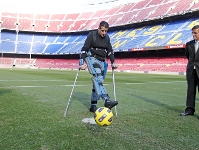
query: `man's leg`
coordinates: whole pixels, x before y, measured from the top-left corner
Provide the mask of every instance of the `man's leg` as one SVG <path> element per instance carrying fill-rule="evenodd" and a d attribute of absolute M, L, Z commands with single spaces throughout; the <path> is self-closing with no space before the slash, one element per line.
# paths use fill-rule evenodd
<path fill-rule="evenodd" d="M 187 79 L 187 93 L 186 104 L 186 108 L 184 112 L 180 114 L 181 116 L 194 115 L 195 110 L 195 106 L 196 90 L 196 79 L 195 81 L 196 75 L 196 70 L 193 70 L 193 72 L 190 78 L 191 79 Z"/>
<path fill-rule="evenodd" d="M 93 87 L 91 95 L 91 103 L 90 112 L 94 112 L 98 109 L 97 106 L 97 100 L 101 99 L 100 98 L 96 93 L 94 87 Z"/>
<path fill-rule="evenodd" d="M 187 83 L 188 83 L 187 94 L 186 108 L 185 111 L 189 111 L 193 113 L 195 112 L 195 105 L 196 91 L 197 81 L 198 79 L 197 74 L 195 69 L 192 74 L 191 79 L 189 79 Z"/>
<path fill-rule="evenodd" d="M 100 98 L 101 96 L 104 101 L 104 106 L 111 109 L 113 107 L 117 105 L 119 103 L 116 101 L 112 101 L 108 95 L 106 91 L 106 89 L 103 85 L 103 83 L 105 76 L 104 72 L 105 73 L 107 68 L 105 68 L 104 62 L 100 61 L 93 57 L 89 57 L 91 58 L 86 58 L 86 62 L 90 73 L 91 74 L 93 75 L 92 80 L 93 84 L 93 88 L 94 90 L 92 91 L 91 98 L 93 105 L 96 105 L 97 103 L 96 99 L 97 100 L 101 99 Z"/>
<path fill-rule="evenodd" d="M 96 70 L 97 73 L 98 71 L 97 75 L 99 87 L 101 90 L 101 96 L 104 101 L 104 106 L 110 109 L 118 104 L 118 102 L 116 101 L 112 101 L 107 93 L 106 89 L 103 84 L 106 74 L 108 66 L 108 63 L 106 62 L 102 62 L 100 60 L 98 65 L 94 65 L 94 67 Z"/>

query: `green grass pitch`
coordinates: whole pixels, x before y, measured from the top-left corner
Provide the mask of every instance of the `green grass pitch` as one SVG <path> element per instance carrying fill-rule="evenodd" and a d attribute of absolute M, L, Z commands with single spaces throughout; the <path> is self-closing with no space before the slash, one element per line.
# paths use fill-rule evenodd
<path fill-rule="evenodd" d="M 117 107 L 118 117 L 114 116 L 112 125 L 105 127 L 100 127 L 94 124 L 87 124 L 81 121 L 85 118 L 93 117 L 93 114 L 88 111 L 90 104 L 90 97 L 92 85 L 91 76 L 87 71 L 80 71 L 67 113 L 66 117 L 63 116 L 66 108 L 77 71 L 58 70 L 26 69 L 0 69 L 0 150 L 97 150 L 126 150 L 173 149 L 199 149 L 199 99 L 196 100 L 196 111 L 194 116 L 182 117 L 178 114 L 184 111 L 186 98 L 186 83 L 185 76 L 181 75 L 164 75 L 142 74 L 115 72 L 116 95 L 119 103 Z M 112 76 L 111 72 L 108 72 L 104 84 L 111 98 L 114 99 Z M 103 100 L 98 101 L 98 107 L 103 106 Z M 112 109 L 114 114 L 116 109 Z"/>

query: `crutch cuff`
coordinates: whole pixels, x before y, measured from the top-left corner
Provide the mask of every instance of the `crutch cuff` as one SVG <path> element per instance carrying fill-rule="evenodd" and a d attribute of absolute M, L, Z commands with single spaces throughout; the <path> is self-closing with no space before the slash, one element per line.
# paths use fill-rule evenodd
<path fill-rule="evenodd" d="M 83 65 L 84 64 L 84 60 L 83 59 L 79 59 L 79 66 Z"/>

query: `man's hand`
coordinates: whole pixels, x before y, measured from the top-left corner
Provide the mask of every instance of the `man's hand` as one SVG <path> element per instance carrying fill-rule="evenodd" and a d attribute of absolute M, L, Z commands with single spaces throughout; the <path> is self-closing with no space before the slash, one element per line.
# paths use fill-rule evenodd
<path fill-rule="evenodd" d="M 86 65 L 82 64 L 84 65 L 80 65 L 79 68 L 81 70 L 85 70 L 86 69 Z"/>
<path fill-rule="evenodd" d="M 112 65 L 111 63 L 112 69 L 117 69 L 118 67 L 118 65 L 114 63 Z"/>

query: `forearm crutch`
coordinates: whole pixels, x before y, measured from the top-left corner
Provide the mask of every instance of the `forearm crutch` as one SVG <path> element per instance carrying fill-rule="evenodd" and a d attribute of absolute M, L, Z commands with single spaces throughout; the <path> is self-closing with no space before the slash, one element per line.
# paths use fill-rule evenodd
<path fill-rule="evenodd" d="M 71 91 L 69 99 L 67 104 L 66 109 L 64 113 L 64 117 L 66 117 L 66 116 L 70 102 L 73 92 L 76 82 L 78 75 L 80 71 L 80 69 L 78 69 L 75 79 L 72 89 L 72 91 Z"/>
<path fill-rule="evenodd" d="M 113 85 L 114 99 L 116 102 L 116 96 L 115 83 L 114 70 L 114 68 L 112 68 L 112 73 Z M 115 105 L 115 114 L 117 118 L 117 107 Z"/>

